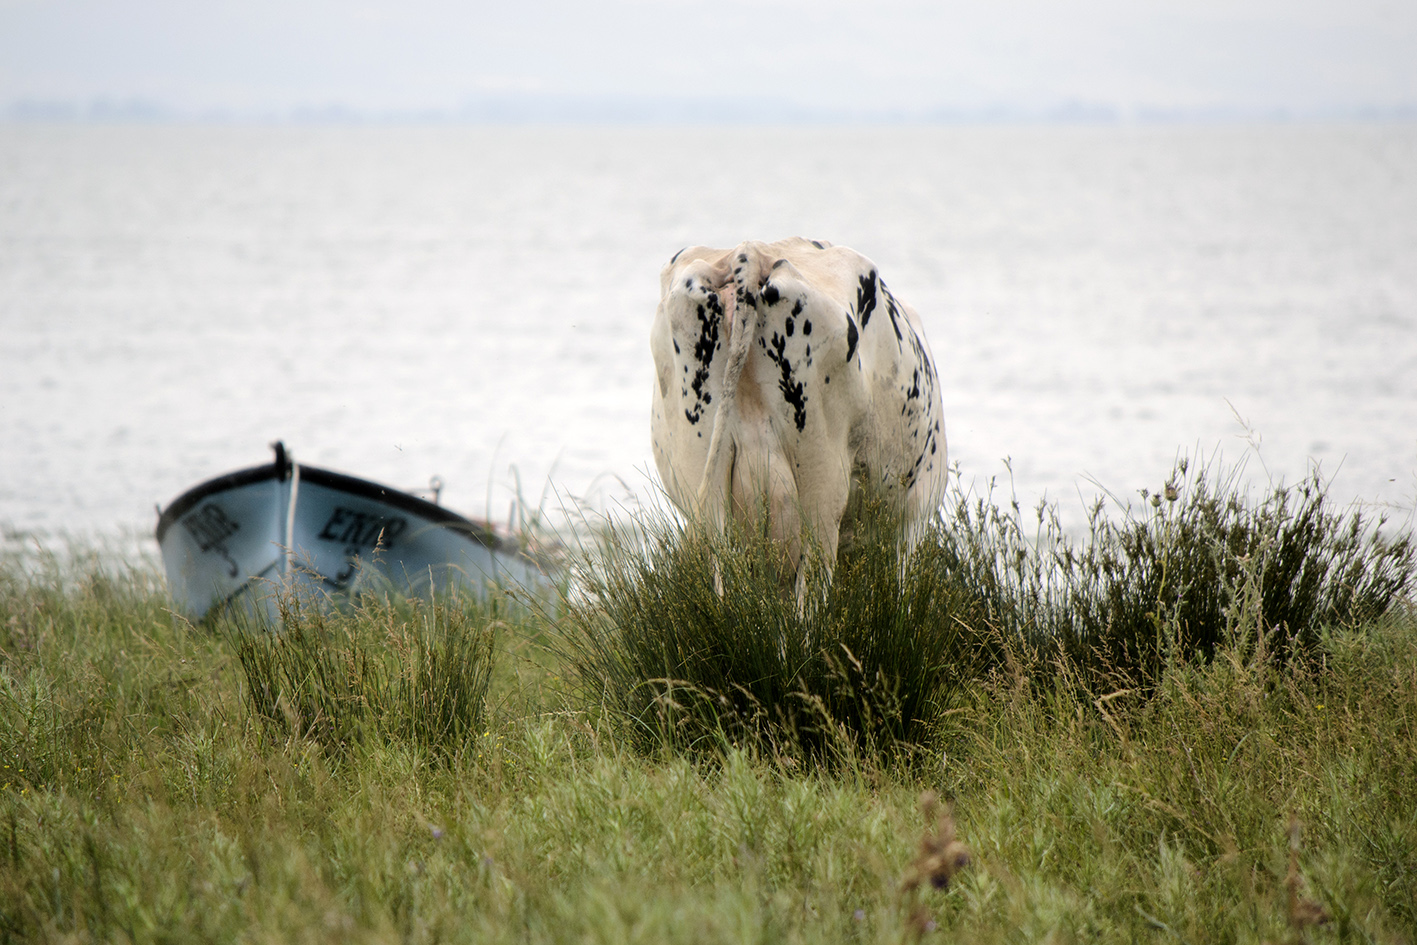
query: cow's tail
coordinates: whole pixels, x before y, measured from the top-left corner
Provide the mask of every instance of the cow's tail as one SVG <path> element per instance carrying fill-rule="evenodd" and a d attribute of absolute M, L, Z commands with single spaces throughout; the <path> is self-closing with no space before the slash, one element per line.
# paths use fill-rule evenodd
<path fill-rule="evenodd" d="M 737 395 L 741 377 L 756 332 L 758 297 L 762 280 L 764 257 L 755 243 L 744 243 L 735 250 L 730 263 L 732 294 L 726 291 L 731 285 L 724 285 L 725 321 L 728 333 L 727 356 L 719 397 L 721 401 L 715 414 L 703 475 L 697 493 L 697 506 L 715 532 L 721 532 L 726 523 L 731 495 L 731 479 L 737 447 L 731 432 L 738 427 Z"/>

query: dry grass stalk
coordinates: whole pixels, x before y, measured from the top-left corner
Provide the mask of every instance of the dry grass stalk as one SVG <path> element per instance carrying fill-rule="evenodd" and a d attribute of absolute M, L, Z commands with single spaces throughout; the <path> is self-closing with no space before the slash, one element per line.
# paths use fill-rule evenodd
<path fill-rule="evenodd" d="M 933 791 L 926 791 L 920 796 L 920 808 L 928 823 L 933 822 L 922 837 L 916 857 L 907 868 L 901 887 L 902 893 L 907 895 L 927 884 L 936 889 L 945 889 L 956 873 L 970 863 L 970 853 L 966 845 L 958 840 L 950 807 L 942 803 Z"/>
<path fill-rule="evenodd" d="M 1293 941 L 1301 943 L 1307 941 L 1307 931 L 1310 927 L 1328 923 L 1333 918 L 1326 908 L 1320 903 L 1303 895 L 1306 885 L 1299 872 L 1298 863 L 1302 825 L 1295 816 L 1290 822 L 1288 830 L 1289 840 L 1289 865 L 1285 880 L 1287 895 L 1287 918 L 1293 932 Z"/>

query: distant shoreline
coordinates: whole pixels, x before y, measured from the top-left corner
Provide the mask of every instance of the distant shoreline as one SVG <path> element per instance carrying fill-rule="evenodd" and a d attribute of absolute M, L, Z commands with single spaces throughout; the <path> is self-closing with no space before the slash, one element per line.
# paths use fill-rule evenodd
<path fill-rule="evenodd" d="M 481 99 L 450 107 L 385 109 L 357 107 L 339 103 L 313 103 L 274 108 L 182 107 L 142 98 L 77 100 L 24 98 L 0 106 L 0 123 L 314 125 L 598 125 L 666 126 L 728 124 L 847 125 L 983 125 L 1080 124 L 1095 125 L 1384 123 L 1417 121 L 1417 102 L 1400 105 L 1336 107 L 1298 110 L 1284 107 L 1212 107 L 1126 106 L 1069 100 L 1039 107 L 1004 105 L 910 109 L 823 108 L 771 101 L 743 104 L 707 100 L 588 98 L 529 96 Z"/>

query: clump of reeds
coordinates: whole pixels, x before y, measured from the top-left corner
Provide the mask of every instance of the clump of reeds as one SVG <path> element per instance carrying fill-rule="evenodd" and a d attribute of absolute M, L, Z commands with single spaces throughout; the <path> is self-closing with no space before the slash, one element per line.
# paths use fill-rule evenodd
<path fill-rule="evenodd" d="M 1104 499 L 1090 509 L 1087 536 L 1079 545 L 1065 535 L 1053 505 L 1039 504 L 1030 529 L 1016 501 L 1002 512 L 990 497 L 958 498 L 936 535 L 943 563 L 977 594 L 982 610 L 1011 638 L 1048 651 L 1064 653 L 1078 668 L 1132 684 L 1153 685 L 1169 661 L 1212 656 L 1221 645 L 1234 645 L 1279 661 L 1310 649 L 1325 626 L 1354 626 L 1381 616 L 1412 591 L 1417 553 L 1410 534 L 1388 536 L 1384 517 L 1370 518 L 1358 507 L 1336 511 L 1317 469 L 1296 486 L 1276 485 L 1255 500 L 1241 482 L 1242 467 L 1223 469 L 1181 458 L 1158 491 L 1141 490 L 1141 508 L 1123 504 L 1118 518 L 1110 517 Z"/>
<path fill-rule="evenodd" d="M 366 596 L 347 610 L 318 605 L 290 592 L 279 597 L 279 626 L 271 629 L 249 619 L 233 625 L 237 652 L 245 676 L 250 709 L 269 733 L 281 739 L 308 739 L 339 755 L 369 737 L 410 742 L 439 755 L 452 755 L 480 731 L 493 665 L 497 622 L 456 597 L 432 599 Z"/>
<path fill-rule="evenodd" d="M 643 746 L 720 747 L 723 742 L 760 744 L 780 755 L 822 758 L 902 756 L 925 742 L 955 686 L 972 677 L 987 644 L 970 595 L 928 553 L 904 560 L 895 529 L 881 515 L 863 517 L 828 586 L 820 561 L 807 557 L 810 591 L 800 605 L 782 571 L 782 553 L 763 532 L 731 524 L 721 536 L 660 517 L 607 527 L 597 550 L 582 561 L 577 582 L 581 595 L 567 603 L 569 660 L 586 694 L 627 721 L 632 736 Z"/>
<path fill-rule="evenodd" d="M 731 524 L 722 536 L 659 517 L 606 528 L 600 546 L 579 567 L 579 596 L 569 603 L 569 660 L 590 700 L 613 710 L 642 745 L 698 746 L 752 740 L 776 753 L 883 758 L 907 754 L 930 742 L 935 724 L 959 686 L 1007 660 L 1039 674 L 1059 658 L 1089 687 L 1151 689 L 1169 664 L 1211 657 L 1222 645 L 1268 662 L 1308 651 L 1324 626 L 1354 626 L 1382 615 L 1412 590 L 1417 551 L 1410 536 L 1392 537 L 1359 509 L 1334 510 L 1317 470 L 1296 487 L 1280 485 L 1254 499 L 1241 484 L 1240 472 L 1181 459 L 1158 493 L 1143 492 L 1140 510 L 1125 504 L 1115 519 L 1101 500 L 1090 510 L 1088 535 L 1079 543 L 1064 534 L 1054 506 L 1039 504 L 1029 525 L 1016 500 L 1001 509 L 991 496 L 957 495 L 909 557 L 903 558 L 896 525 L 876 502 L 864 501 L 828 586 L 819 565 L 803 605 L 785 588 L 781 552 L 762 531 Z"/>

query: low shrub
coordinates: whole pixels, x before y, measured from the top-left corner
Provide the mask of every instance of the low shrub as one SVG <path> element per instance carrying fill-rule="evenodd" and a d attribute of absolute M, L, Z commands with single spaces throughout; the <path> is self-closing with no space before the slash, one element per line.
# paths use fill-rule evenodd
<path fill-rule="evenodd" d="M 1080 545 L 1068 538 L 1058 520 L 1056 505 L 1039 504 L 1030 535 L 1016 500 L 1003 512 L 989 497 L 958 498 L 936 535 L 942 565 L 976 593 L 988 620 L 1038 653 L 1061 652 L 1092 677 L 1108 677 L 1116 684 L 1153 686 L 1169 661 L 1211 657 L 1222 643 L 1257 648 L 1280 662 L 1312 647 L 1322 627 L 1356 625 L 1382 616 L 1412 591 L 1417 554 L 1410 532 L 1388 536 L 1385 517 L 1370 518 L 1359 507 L 1335 510 L 1317 469 L 1296 486 L 1276 485 L 1256 499 L 1241 485 L 1242 466 L 1226 469 L 1181 458 L 1157 493 L 1141 490 L 1141 508 L 1120 501 L 1120 518 L 1109 517 L 1104 499 L 1091 507 L 1086 538 Z"/>

